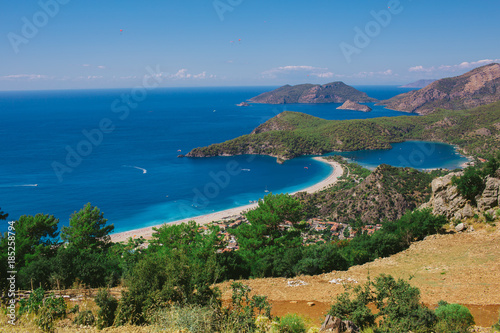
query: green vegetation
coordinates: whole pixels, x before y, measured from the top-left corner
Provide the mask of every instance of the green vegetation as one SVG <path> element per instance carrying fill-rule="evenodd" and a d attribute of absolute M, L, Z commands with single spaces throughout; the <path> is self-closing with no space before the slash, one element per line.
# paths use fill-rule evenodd
<path fill-rule="evenodd" d="M 431 194 L 431 183 L 434 178 L 445 175 L 448 171 L 440 170 L 435 170 L 431 172 L 423 172 L 410 168 L 398 168 L 382 164 L 372 172 L 354 163 L 346 163 L 339 155 L 332 158 L 343 165 L 345 174 L 349 173 L 349 177 L 344 176 L 333 186 L 322 191 L 310 194 L 302 193 L 297 194 L 306 213 L 306 217 L 315 217 L 319 216 L 343 223 L 348 223 L 352 226 L 380 223 L 385 220 L 395 220 L 401 218 L 405 211 L 414 209 L 428 200 Z"/>
<path fill-rule="evenodd" d="M 369 280 L 365 285 L 353 287 L 352 291 L 347 291 L 337 297 L 336 301 L 329 311 L 330 315 L 351 321 L 358 326 L 362 328 L 372 327 L 377 332 L 432 332 L 436 319 L 436 315 L 420 303 L 420 292 L 417 287 L 412 287 L 409 283 L 401 279 L 396 280 L 391 276 L 381 275 L 373 281 Z M 375 315 L 367 305 L 371 303 L 375 304 L 378 311 Z M 378 325 L 375 324 L 375 320 L 378 320 Z"/>
<path fill-rule="evenodd" d="M 306 325 L 303 318 L 296 314 L 288 314 L 280 318 L 278 329 L 279 327 L 279 332 L 288 333 L 305 333 L 306 331 Z"/>
<path fill-rule="evenodd" d="M 286 85 L 272 91 L 264 93 L 251 99 L 252 102 L 261 103 L 280 104 L 303 103 L 336 103 L 347 100 L 350 100 L 358 102 L 374 102 L 377 100 L 370 97 L 365 93 L 358 90 L 341 82 L 334 82 L 323 85 L 305 84 L 294 85 L 294 86 Z M 311 92 L 313 89 L 317 89 L 312 96 L 311 97 Z"/>
<path fill-rule="evenodd" d="M 391 143 L 402 142 L 406 140 L 427 140 L 444 142 L 458 146 L 469 154 L 485 158 L 490 154 L 497 152 L 500 145 L 498 137 L 500 130 L 500 102 L 468 110 L 453 111 L 439 110 L 432 114 L 424 116 L 414 117 L 403 116 L 399 117 L 385 117 L 373 119 L 335 121 L 322 119 L 301 113 L 286 111 L 263 124 L 256 129 L 253 134 L 241 136 L 232 140 L 192 150 L 187 156 L 199 157 L 224 155 L 258 154 L 274 156 L 283 159 L 289 159 L 303 155 L 316 155 L 336 151 L 352 151 L 366 149 L 387 149 L 391 147 Z"/>
<path fill-rule="evenodd" d="M 452 184 L 456 186 L 460 194 L 465 198 L 471 201 L 471 203 L 476 204 L 475 197 L 483 192 L 485 188 L 485 183 L 486 177 L 495 175 L 500 166 L 500 152 L 497 152 L 497 156 L 488 156 L 489 160 L 482 165 L 476 166 L 470 166 L 465 169 L 463 175 L 459 177 L 455 176 L 452 179 Z"/>
<path fill-rule="evenodd" d="M 468 332 L 468 329 L 475 324 L 474 319 L 470 312 L 468 308 L 462 305 L 458 304 L 449 304 L 444 301 L 440 301 L 438 307 L 435 312 L 437 318 L 437 322 L 435 326 L 436 333 L 463 333 Z"/>

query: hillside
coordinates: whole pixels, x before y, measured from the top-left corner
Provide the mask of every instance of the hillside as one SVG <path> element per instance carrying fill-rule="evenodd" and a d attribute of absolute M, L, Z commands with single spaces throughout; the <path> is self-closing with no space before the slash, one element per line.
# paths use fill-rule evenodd
<path fill-rule="evenodd" d="M 424 79 L 409 83 L 401 86 L 401 88 L 423 88 L 432 83 L 436 81 L 435 79 Z"/>
<path fill-rule="evenodd" d="M 358 90 L 341 82 L 333 82 L 324 85 L 304 84 L 296 85 L 294 86 L 286 85 L 272 91 L 264 93 L 250 99 L 250 101 L 255 103 L 276 104 L 310 103 L 343 103 L 348 100 L 351 100 L 357 102 L 374 102 L 378 100 L 370 97 L 365 93 Z"/>
<path fill-rule="evenodd" d="M 408 210 L 412 210 L 428 200 L 431 193 L 431 183 L 434 177 L 442 172 L 437 171 L 430 173 L 421 172 L 410 168 L 398 168 L 382 164 L 364 179 L 354 175 L 355 163 L 347 166 L 351 171 L 351 178 L 345 180 L 336 186 L 327 190 L 310 194 L 300 194 L 301 201 L 311 210 L 317 206 L 317 215 L 339 222 L 351 222 L 359 219 L 365 224 L 373 224 L 382 222 L 386 219 L 391 220 L 399 219 Z"/>
<path fill-rule="evenodd" d="M 256 128 L 251 134 L 242 136 L 222 143 L 214 144 L 207 147 L 195 148 L 186 155 L 190 157 L 201 157 L 250 154 L 259 154 L 277 157 L 281 161 L 303 155 L 318 155 L 335 151 L 352 151 L 364 149 L 386 149 L 391 148 L 391 143 L 401 142 L 407 140 L 424 140 L 444 142 L 457 145 L 468 154 L 484 157 L 490 153 L 498 150 L 500 146 L 500 101 L 493 104 L 472 109 L 455 111 L 441 110 L 429 115 L 418 117 L 387 117 L 371 119 L 338 121 L 334 120 L 325 120 L 302 113 L 285 111 Z"/>
<path fill-rule="evenodd" d="M 462 110 L 496 102 L 500 100 L 500 64 L 495 63 L 477 68 L 460 76 L 438 80 L 419 90 L 408 92 L 380 102 L 380 105 L 385 105 L 387 108 L 400 111 L 417 113 L 423 115 L 433 113 L 439 108 L 443 108 L 451 110 Z"/>
<path fill-rule="evenodd" d="M 498 279 L 500 272 L 500 263 L 497 259 L 500 255 L 500 226 L 493 227 L 478 224 L 475 229 L 482 229 L 471 233 L 459 233 L 429 236 L 424 240 L 413 244 L 409 249 L 386 258 L 378 259 L 373 262 L 351 267 L 346 271 L 338 271 L 312 276 L 302 276 L 291 279 L 281 278 L 273 278 L 241 280 L 241 282 L 250 286 L 252 293 L 268 296 L 275 312 L 280 313 L 280 306 L 285 309 L 294 307 L 294 311 L 308 313 L 313 318 L 319 317 L 328 308 L 333 298 L 345 290 L 344 285 L 328 282 L 334 279 L 352 279 L 362 284 L 370 277 L 375 277 L 382 273 L 405 279 L 411 279 L 410 283 L 421 290 L 422 301 L 426 304 L 436 305 L 440 300 L 456 303 L 466 304 L 471 310 L 478 325 L 491 326 L 498 318 L 498 310 L 500 306 L 500 283 Z M 224 293 L 223 298 L 227 300 L 230 296 L 228 292 L 230 282 L 223 282 L 220 286 Z M 288 287 L 288 281 L 302 281 L 306 284 L 298 287 Z M 317 305 L 311 309 L 305 302 L 313 302 Z M 314 314 L 314 308 L 321 310 Z M 356 284 L 346 282 L 347 286 Z M 298 303 L 289 304 L 291 300 Z"/>

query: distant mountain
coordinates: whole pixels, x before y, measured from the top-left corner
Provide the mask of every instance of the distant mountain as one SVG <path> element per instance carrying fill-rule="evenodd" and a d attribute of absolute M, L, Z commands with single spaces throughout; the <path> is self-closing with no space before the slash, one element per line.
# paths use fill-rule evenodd
<path fill-rule="evenodd" d="M 438 80 L 421 89 L 398 95 L 388 100 L 381 101 L 379 105 L 384 105 L 390 109 L 421 114 L 429 114 L 440 108 L 451 110 L 462 110 L 492 103 L 500 100 L 500 64 L 495 63 L 477 68 L 460 76 Z"/>
<path fill-rule="evenodd" d="M 264 93 L 258 96 L 251 98 L 250 101 L 255 103 L 274 104 L 314 103 L 343 103 L 348 100 L 351 100 L 357 102 L 376 102 L 377 100 L 368 96 L 367 94 L 356 89 L 341 82 L 333 82 L 324 85 L 304 84 L 296 85 L 294 86 L 286 85 L 272 91 Z"/>
<path fill-rule="evenodd" d="M 402 88 L 423 88 L 432 83 L 436 81 L 436 79 L 421 79 L 423 80 L 418 80 L 418 81 L 406 84 L 407 85 L 399 86 Z"/>

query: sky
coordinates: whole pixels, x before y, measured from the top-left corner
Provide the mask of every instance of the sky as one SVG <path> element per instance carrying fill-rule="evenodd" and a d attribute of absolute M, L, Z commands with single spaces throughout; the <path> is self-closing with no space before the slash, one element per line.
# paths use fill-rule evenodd
<path fill-rule="evenodd" d="M 285 0 L 59 0 L 18 0 L 0 2 L 0 90 L 127 88 L 155 83 L 163 87 L 229 86 L 276 86 L 285 84 L 343 82 L 353 85 L 388 85 L 403 84 L 422 79 L 435 79 L 460 75 L 478 66 L 500 61 L 499 21 L 500 1 L 444 0 L 315 0 L 309 1 Z"/>

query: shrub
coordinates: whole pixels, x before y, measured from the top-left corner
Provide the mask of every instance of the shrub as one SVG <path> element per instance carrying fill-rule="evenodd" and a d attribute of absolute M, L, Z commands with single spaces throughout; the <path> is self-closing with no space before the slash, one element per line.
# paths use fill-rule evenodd
<path fill-rule="evenodd" d="M 470 201 L 475 204 L 475 197 L 480 194 L 481 194 L 485 187 L 482 175 L 480 170 L 473 167 L 467 167 L 464 172 L 464 174 L 460 177 L 453 176 L 452 181 L 453 185 L 457 186 L 458 191 L 462 196 Z"/>
<path fill-rule="evenodd" d="M 403 280 L 396 280 L 391 276 L 381 275 L 373 281 L 368 281 L 364 286 L 356 286 L 351 293 L 349 291 L 338 296 L 336 302 L 329 311 L 330 315 L 351 321 L 356 325 L 363 329 L 370 327 L 375 327 L 375 318 L 379 318 L 379 326 L 376 332 L 430 332 L 434 325 L 436 318 L 433 312 L 419 303 L 420 299 L 420 293 L 417 287 L 413 287 Z M 376 315 L 366 306 L 373 302 L 379 311 Z"/>
<path fill-rule="evenodd" d="M 44 294 L 45 292 L 43 288 L 38 288 L 31 293 L 28 299 L 24 299 L 20 300 L 20 303 L 19 314 L 28 313 L 38 313 L 39 309 L 40 309 L 43 303 Z"/>
<path fill-rule="evenodd" d="M 280 333 L 305 333 L 306 331 L 306 326 L 303 318 L 296 314 L 288 314 L 286 315 L 280 319 L 278 328 Z"/>
<path fill-rule="evenodd" d="M 468 308 L 462 305 L 458 304 L 449 304 L 445 302 L 441 301 L 439 307 L 435 311 L 436 316 L 438 320 L 436 324 L 435 329 L 437 333 L 458 333 L 467 332 L 469 327 L 475 324 L 473 317 L 470 312 Z"/>
<path fill-rule="evenodd" d="M 93 326 L 95 322 L 95 318 L 91 310 L 85 310 L 83 311 L 78 313 L 73 322 L 73 323 L 77 325 L 88 326 Z"/>
<path fill-rule="evenodd" d="M 118 304 L 117 300 L 111 295 L 108 289 L 100 288 L 94 300 L 97 305 L 100 309 L 98 310 L 97 317 L 97 325 L 98 329 L 109 327 L 113 325 Z"/>
<path fill-rule="evenodd" d="M 37 317 L 34 322 L 44 331 L 48 332 L 52 332 L 54 330 L 53 325 L 54 320 L 65 317 L 66 315 L 66 303 L 62 297 L 56 297 L 52 294 L 43 300 L 43 305 L 39 308 Z"/>

